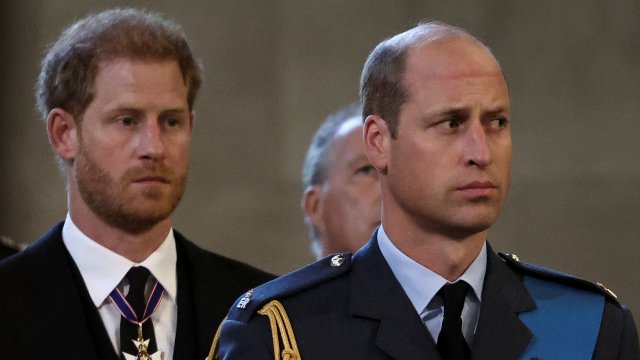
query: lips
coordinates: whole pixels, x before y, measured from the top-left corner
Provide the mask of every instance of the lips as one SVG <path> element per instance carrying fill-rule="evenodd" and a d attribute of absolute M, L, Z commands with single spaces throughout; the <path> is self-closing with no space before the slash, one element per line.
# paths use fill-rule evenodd
<path fill-rule="evenodd" d="M 137 183 L 167 183 L 171 182 L 167 178 L 160 176 L 143 176 L 145 177 L 140 177 L 137 178 L 132 182 Z"/>
<path fill-rule="evenodd" d="M 466 197 L 472 198 L 485 197 L 492 195 L 497 189 L 496 185 L 490 181 L 473 181 L 455 189 Z"/>
<path fill-rule="evenodd" d="M 488 181 L 473 181 L 458 188 L 457 189 L 457 190 L 461 190 L 480 189 L 495 189 L 496 187 L 492 182 Z"/>

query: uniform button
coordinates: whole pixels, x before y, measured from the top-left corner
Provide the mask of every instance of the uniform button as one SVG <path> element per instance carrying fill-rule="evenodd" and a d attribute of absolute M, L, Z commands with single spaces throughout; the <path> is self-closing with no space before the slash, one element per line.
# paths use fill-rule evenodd
<path fill-rule="evenodd" d="M 337 267 L 341 266 L 344 262 L 345 258 L 343 255 L 336 255 L 331 258 L 331 260 L 330 265 L 333 267 Z"/>

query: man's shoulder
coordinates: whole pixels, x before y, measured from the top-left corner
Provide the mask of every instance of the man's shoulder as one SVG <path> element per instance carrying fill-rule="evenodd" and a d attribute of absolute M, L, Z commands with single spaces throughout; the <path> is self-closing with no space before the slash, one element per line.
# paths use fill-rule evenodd
<path fill-rule="evenodd" d="M 41 237 L 23 250 L 11 256 L 0 261 L 0 306 L 9 309 L 18 309 L 28 307 L 29 301 L 42 286 L 52 283 L 53 276 L 58 279 L 66 274 L 65 267 L 61 264 L 60 255 L 65 250 L 61 238 L 62 222 L 51 228 Z"/>
<path fill-rule="evenodd" d="M 322 286 L 330 286 L 333 282 L 349 272 L 351 267 L 351 253 L 342 253 L 328 256 L 324 258 L 248 291 L 235 302 L 228 314 L 228 319 L 243 322 L 248 322 L 253 316 L 258 311 L 265 305 L 273 300 L 283 301 L 285 299 L 291 299 L 309 294 Z M 324 293 L 327 288 L 322 288 Z"/>
<path fill-rule="evenodd" d="M 15 277 L 16 274 L 21 271 L 34 272 L 42 271 L 42 266 L 38 265 L 48 260 L 64 247 L 62 243 L 61 231 L 63 223 L 62 222 L 55 225 L 32 244 L 25 247 L 25 249 L 0 261 L 0 273 L 9 272 L 11 277 Z"/>
<path fill-rule="evenodd" d="M 216 281 L 224 278 L 227 283 L 233 283 L 240 287 L 250 284 L 253 286 L 272 280 L 275 276 L 248 264 L 201 248 L 178 232 L 174 231 L 179 262 L 185 262 L 192 275 L 197 276 L 200 281 Z"/>
<path fill-rule="evenodd" d="M 209 267 L 217 269 L 219 271 L 226 271 L 253 274 L 261 274 L 269 278 L 273 278 L 274 276 L 246 263 L 230 258 L 202 248 L 175 230 L 176 245 L 178 252 L 178 256 L 185 256 L 193 266 L 200 267 Z"/>
<path fill-rule="evenodd" d="M 23 253 L 17 253 L 5 258 L 0 260 L 0 289 L 3 288 L 8 287 L 14 284 L 16 280 L 23 272 L 29 268 L 26 264 Z"/>
<path fill-rule="evenodd" d="M 503 261 L 517 274 L 522 277 L 524 284 L 536 303 L 536 312 L 524 313 L 526 325 L 543 331 L 536 336 L 548 338 L 547 344 L 551 344 L 562 338 L 575 339 L 581 338 L 580 343 L 592 335 L 595 345 L 594 358 L 638 359 L 638 337 L 633 317 L 629 309 L 618 301 L 617 296 L 603 285 L 585 280 L 565 273 L 520 261 L 517 256 L 506 254 L 499 254 Z M 555 328 L 550 339 L 544 331 L 550 328 Z"/>
<path fill-rule="evenodd" d="M 528 276 L 542 281 L 551 282 L 558 285 L 602 295 L 608 300 L 615 304 L 619 305 L 617 296 L 610 290 L 602 284 L 598 282 L 592 282 L 566 273 L 525 262 L 521 261 L 516 255 L 512 254 L 499 253 L 500 258 L 515 272 L 523 276 Z"/>

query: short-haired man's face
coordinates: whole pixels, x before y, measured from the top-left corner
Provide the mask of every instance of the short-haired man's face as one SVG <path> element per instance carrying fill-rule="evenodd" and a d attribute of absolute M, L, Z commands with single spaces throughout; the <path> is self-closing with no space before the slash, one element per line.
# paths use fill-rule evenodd
<path fill-rule="evenodd" d="M 329 156 L 328 178 L 323 185 L 315 186 L 312 193 L 307 192 L 305 201 L 315 202 L 316 207 L 309 207 L 305 206 L 305 210 L 319 231 L 322 239 L 322 256 L 337 252 L 355 252 L 367 242 L 374 229 L 380 222 L 380 206 L 381 198 L 377 171 L 370 163 L 364 151 L 361 119 L 357 117 L 344 123 L 337 132 L 334 138 Z"/>
<path fill-rule="evenodd" d="M 177 61 L 147 61 L 122 59 L 104 62 L 100 68 L 95 81 L 95 97 L 86 110 L 78 128 L 78 146 L 73 168 L 81 197 L 90 210 L 111 226 L 133 233 L 143 231 L 169 217 L 181 198 L 186 184 L 193 117 L 187 103 L 187 91 Z"/>
<path fill-rule="evenodd" d="M 397 140 L 386 136 L 385 156 L 382 162 L 373 164 L 386 170 L 385 182 L 388 192 L 384 199 L 385 212 L 400 213 L 426 232 L 445 234 L 453 238 L 460 238 L 485 230 L 494 223 L 499 214 L 509 188 L 512 147 L 510 129 L 510 104 L 507 84 L 499 66 L 491 54 L 477 43 L 467 39 L 454 39 L 441 41 L 409 50 L 403 82 L 408 92 L 408 99 L 400 111 Z"/>

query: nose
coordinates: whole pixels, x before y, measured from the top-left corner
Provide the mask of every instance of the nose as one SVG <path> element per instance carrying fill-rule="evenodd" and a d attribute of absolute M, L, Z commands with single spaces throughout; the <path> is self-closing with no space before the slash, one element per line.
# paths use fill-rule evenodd
<path fill-rule="evenodd" d="M 488 137 L 484 126 L 479 122 L 474 122 L 468 129 L 466 135 L 465 133 L 463 148 L 464 146 L 464 163 L 469 166 L 476 166 L 482 168 L 491 164 L 492 160 L 492 156 Z"/>
<path fill-rule="evenodd" d="M 141 159 L 147 159 L 156 160 L 163 159 L 165 155 L 165 147 L 162 134 L 162 130 L 157 121 L 145 121 L 145 126 L 140 127 L 140 132 L 138 138 L 139 155 Z"/>

